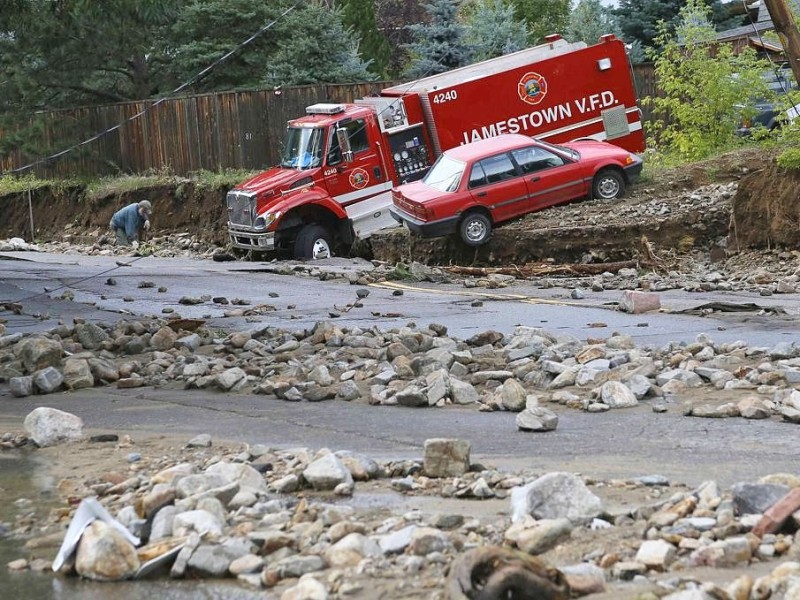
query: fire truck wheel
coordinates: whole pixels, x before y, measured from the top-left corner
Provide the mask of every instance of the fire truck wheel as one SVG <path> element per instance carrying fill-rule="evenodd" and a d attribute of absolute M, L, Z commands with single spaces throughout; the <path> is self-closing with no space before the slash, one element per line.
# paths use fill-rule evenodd
<path fill-rule="evenodd" d="M 315 224 L 308 224 L 301 229 L 297 236 L 294 247 L 294 254 L 296 259 L 311 259 L 313 260 L 333 257 L 331 236 L 326 229 L 319 225 Z"/>
<path fill-rule="evenodd" d="M 485 244 L 488 240 L 491 234 L 492 226 L 490 219 L 485 214 L 478 212 L 473 212 L 467 214 L 461 221 L 459 227 L 460 238 L 469 246 L 479 246 Z"/>
<path fill-rule="evenodd" d="M 624 195 L 625 189 L 625 182 L 623 177 L 618 171 L 611 169 L 606 169 L 599 172 L 594 178 L 592 190 L 593 198 L 598 199 L 608 200 L 620 198 Z"/>

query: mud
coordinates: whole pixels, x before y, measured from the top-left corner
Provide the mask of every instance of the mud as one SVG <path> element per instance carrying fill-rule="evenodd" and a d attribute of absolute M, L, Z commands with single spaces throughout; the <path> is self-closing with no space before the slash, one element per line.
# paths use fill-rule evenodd
<path fill-rule="evenodd" d="M 424 239 L 400 228 L 383 232 L 352 249 L 352 255 L 389 262 L 412 261 L 433 265 L 469 265 L 492 266 L 544 261 L 567 262 L 597 262 L 631 260 L 641 256 L 643 237 L 657 250 L 681 253 L 725 247 L 734 251 L 750 248 L 796 247 L 800 239 L 800 205 L 796 202 L 800 173 L 778 169 L 772 154 L 755 147 L 732 152 L 713 159 L 674 169 L 652 169 L 617 202 L 582 201 L 537 212 L 497 228 L 488 244 L 477 249 L 468 247 L 455 238 Z M 227 242 L 225 188 L 199 188 L 188 178 L 167 185 L 154 185 L 117 193 L 89 193 L 84 186 L 45 187 L 32 190 L 30 196 L 36 230 L 33 239 L 40 242 L 96 236 L 104 231 L 114 211 L 131 202 L 147 199 L 154 203 L 153 228 L 159 233 L 187 232 L 209 243 L 224 246 Z M 0 224 L 0 238 L 21 237 L 31 240 L 27 192 L 0 196 L 3 212 Z M 722 185 L 737 181 L 734 197 L 706 197 L 703 186 Z"/>

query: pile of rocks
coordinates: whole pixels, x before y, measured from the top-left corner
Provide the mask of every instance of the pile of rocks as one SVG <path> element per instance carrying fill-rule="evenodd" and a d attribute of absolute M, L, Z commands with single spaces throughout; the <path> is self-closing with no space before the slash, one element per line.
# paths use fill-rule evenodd
<path fill-rule="evenodd" d="M 648 476 L 632 480 L 586 480 L 571 473 L 503 472 L 472 464 L 468 441 L 452 439 L 427 440 L 422 460 L 379 462 L 359 453 L 306 449 L 280 450 L 261 445 L 216 449 L 206 434 L 180 448 L 155 457 L 129 451 L 127 471 L 98 472 L 62 480 L 57 487 L 70 510 L 55 510 L 42 522 L 33 522 L 26 511 L 9 529 L 35 552 L 61 543 L 65 525 L 82 499 L 96 498 L 139 543 L 100 520 L 90 525 L 60 571 L 103 582 L 154 575 L 182 578 L 236 577 L 243 585 L 280 590 L 282 599 L 344 597 L 362 592 L 369 586 L 386 586 L 386 597 L 425 593 L 426 597 L 443 598 L 447 574 L 464 551 L 501 545 L 552 560 L 579 552 L 579 559 L 557 564 L 573 597 L 636 584 L 675 599 L 763 598 L 798 584 L 800 563 L 785 563 L 760 580 L 744 575 L 723 588 L 684 574 L 695 567 L 742 568 L 753 562 L 800 557 L 800 536 L 790 533 L 800 526 L 800 478 L 777 474 L 755 482 L 741 482 L 725 493 L 711 480 L 694 489 L 671 485 L 664 477 Z M 469 479 L 490 494 L 472 494 L 471 499 L 509 498 L 508 512 L 487 511 L 475 518 L 456 511 L 406 510 L 401 501 L 349 505 L 346 498 L 362 489 L 373 493 L 392 489 L 406 495 L 457 497 Z M 600 495 L 639 490 L 647 493 L 645 501 L 610 509 Z M 8 564 L 8 569 L 47 569 L 47 563 L 20 558 Z M 25 421 L 30 436 L 41 435 L 41 417 Z M 126 453 L 135 443 L 127 438 L 116 448 Z M 51 414 L 51 421 L 66 417 Z M 20 498 L 16 506 L 29 506 Z"/>
<path fill-rule="evenodd" d="M 545 401 L 593 412 L 637 406 L 641 400 L 652 400 L 655 412 L 665 412 L 667 403 L 690 398 L 702 387 L 706 401 L 686 403 L 683 414 L 702 417 L 768 418 L 775 415 L 789 422 L 800 423 L 800 394 L 793 386 L 800 381 L 800 347 L 785 341 L 770 347 L 749 347 L 743 342 L 716 344 L 703 333 L 691 344 L 670 343 L 662 347 L 637 347 L 627 334 L 582 341 L 570 335 L 555 335 L 543 329 L 519 326 L 510 336 L 489 330 L 463 340 L 448 336 L 444 325 L 408 326 L 390 330 L 339 327 L 331 322 L 321 322 L 309 330 L 288 331 L 270 327 L 221 335 L 201 326 L 195 331 L 181 330 L 181 321 L 149 320 L 119 321 L 114 325 L 83 322 L 61 326 L 45 334 L 0 334 L 0 381 L 8 382 L 12 394 L 19 397 L 112 384 L 120 388 L 179 385 L 187 389 L 215 389 L 223 392 L 267 394 L 290 402 L 336 400 L 416 407 L 442 407 L 451 404 L 472 405 L 484 411 L 505 410 L 519 413 L 518 428 L 543 432 L 556 428 L 558 420 Z"/>

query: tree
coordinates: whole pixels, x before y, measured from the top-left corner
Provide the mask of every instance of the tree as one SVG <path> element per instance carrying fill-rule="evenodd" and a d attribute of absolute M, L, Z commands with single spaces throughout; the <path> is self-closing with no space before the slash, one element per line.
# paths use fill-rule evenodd
<path fill-rule="evenodd" d="M 282 23 L 283 36 L 279 47 L 269 58 L 262 71 L 267 70 L 263 81 L 270 85 L 296 85 L 320 82 L 335 82 L 340 83 L 376 80 L 375 75 L 368 71 L 369 63 L 363 60 L 359 54 L 357 37 L 353 31 L 345 27 L 339 10 L 329 8 L 323 4 L 310 3 L 290 13 Z"/>
<path fill-rule="evenodd" d="M 514 8 L 504 0 L 478 0 L 470 8 L 467 14 L 465 41 L 471 52 L 471 60 L 480 61 L 517 51 L 526 47 L 528 35 L 524 22 L 517 20 L 514 15 Z"/>
<path fill-rule="evenodd" d="M 0 79 L 4 84 L 3 94 L 15 97 L 21 106 L 30 110 L 146 98 L 163 90 L 168 57 L 164 40 L 167 26 L 173 21 L 184 0 L 107 0 L 103 2 L 88 0 L 29 0 L 24 2 L 14 1 L 13 10 L 4 10 L 0 25 Z"/>
<path fill-rule="evenodd" d="M 175 80 L 179 82 L 188 81 L 228 52 L 240 45 L 258 30 L 276 21 L 291 4 L 285 0 L 266 2 L 262 0 L 190 0 L 187 6 L 182 10 L 172 28 L 172 38 L 174 46 L 172 68 Z M 226 59 L 223 67 L 214 69 L 191 89 L 196 92 L 251 88 L 261 85 L 266 65 L 270 64 L 270 58 L 277 50 L 284 36 L 289 35 L 283 18 L 270 29 Z"/>
<path fill-rule="evenodd" d="M 375 0 L 376 8 L 376 16 L 379 29 L 387 40 L 391 50 L 390 60 L 388 66 L 389 75 L 396 76 L 403 71 L 409 59 L 408 54 L 408 45 L 412 40 L 411 34 L 406 26 L 407 24 L 423 22 L 427 16 L 419 0 Z"/>
<path fill-rule="evenodd" d="M 529 44 L 534 45 L 542 43 L 545 36 L 564 32 L 568 24 L 571 5 L 571 0 L 510 0 L 514 7 L 516 17 L 525 23 L 529 34 Z"/>
<path fill-rule="evenodd" d="M 391 48 L 384 34 L 378 30 L 375 7 L 373 1 L 357 0 L 342 0 L 342 20 L 345 26 L 353 29 L 360 39 L 359 50 L 362 57 L 370 63 L 369 70 L 376 75 L 383 78 L 387 77 L 387 72 L 391 56 Z"/>
<path fill-rule="evenodd" d="M 431 0 L 423 5 L 431 22 L 408 25 L 413 41 L 407 45 L 411 55 L 411 60 L 405 72 L 408 76 L 418 78 L 439 73 L 465 65 L 469 60 L 469 53 L 464 41 L 465 27 L 457 22 L 458 0 Z"/>
<path fill-rule="evenodd" d="M 625 40 L 630 43 L 638 40 L 645 49 L 653 47 L 655 38 L 661 34 L 659 23 L 663 22 L 666 26 L 667 31 L 674 31 L 680 20 L 680 9 L 687 5 L 687 0 L 620 0 L 619 5 L 613 12 L 618 20 Z M 741 24 L 741 17 L 734 16 L 730 5 L 717 0 L 710 0 L 710 12 L 708 18 L 716 30 L 723 30 Z"/>
<path fill-rule="evenodd" d="M 595 44 L 603 34 L 614 34 L 623 39 L 622 32 L 618 22 L 612 11 L 598 0 L 580 0 L 570 15 L 568 25 L 564 35 L 571 41 L 583 41 L 589 44 Z"/>
<path fill-rule="evenodd" d="M 736 139 L 735 132 L 740 116 L 735 107 L 751 98 L 768 97 L 769 92 L 762 75 L 770 67 L 767 62 L 757 58 L 754 52 L 749 48 L 735 55 L 731 44 L 716 44 L 715 31 L 710 21 L 711 11 L 701 0 L 689 0 L 678 14 L 679 22 L 674 32 L 664 22 L 653 41 L 662 51 L 650 50 L 655 66 L 655 75 L 664 96 L 644 99 L 645 103 L 653 106 L 658 118 L 652 126 L 654 142 L 663 149 L 684 160 L 698 160 L 733 143 Z"/>

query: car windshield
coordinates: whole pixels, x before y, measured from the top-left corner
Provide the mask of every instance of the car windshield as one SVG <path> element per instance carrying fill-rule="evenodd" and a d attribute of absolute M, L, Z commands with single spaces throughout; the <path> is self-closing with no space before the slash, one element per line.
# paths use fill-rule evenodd
<path fill-rule="evenodd" d="M 323 129 L 318 127 L 313 128 L 291 127 L 287 130 L 281 163 L 281 167 L 303 169 L 317 167 L 321 164 L 323 136 Z"/>
<path fill-rule="evenodd" d="M 425 184 L 439 190 L 451 192 L 457 190 L 462 176 L 465 169 L 465 164 L 450 158 L 446 155 L 442 155 L 435 163 L 431 169 L 422 180 Z"/>
<path fill-rule="evenodd" d="M 541 140 L 537 140 L 542 146 L 558 153 L 565 154 L 576 160 L 580 159 L 580 154 L 576 150 L 559 145 L 546 142 Z"/>

